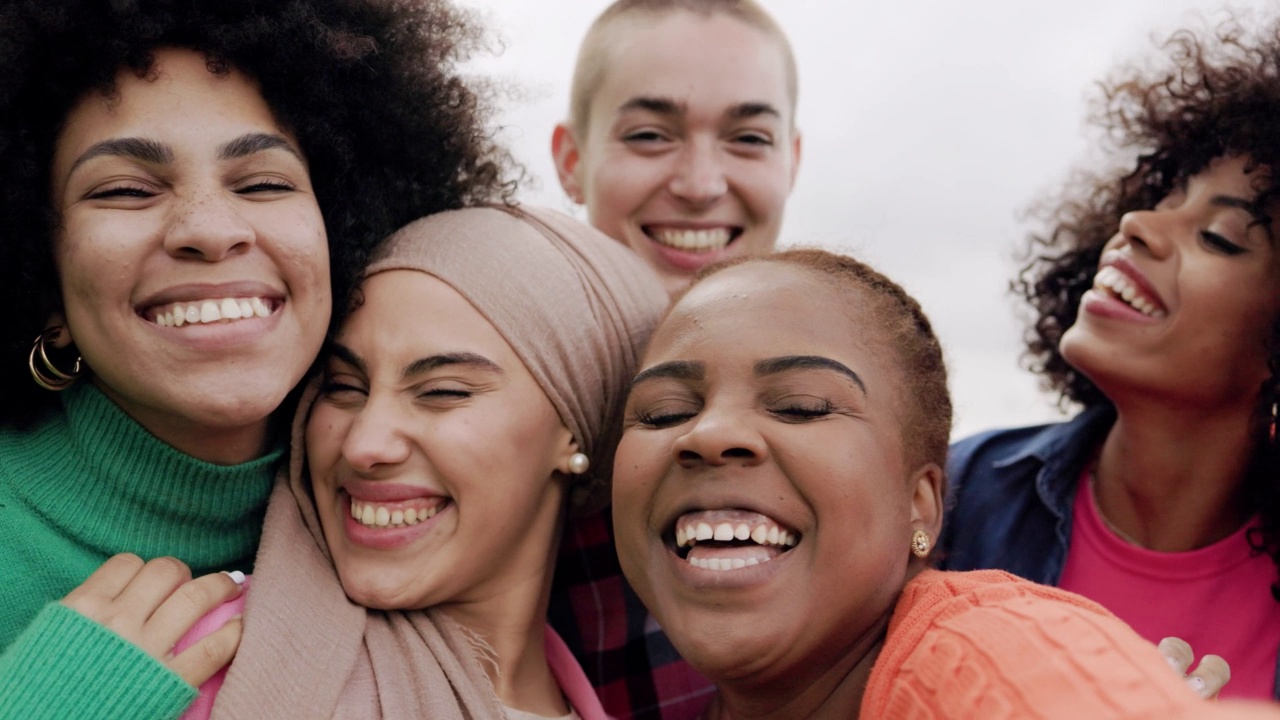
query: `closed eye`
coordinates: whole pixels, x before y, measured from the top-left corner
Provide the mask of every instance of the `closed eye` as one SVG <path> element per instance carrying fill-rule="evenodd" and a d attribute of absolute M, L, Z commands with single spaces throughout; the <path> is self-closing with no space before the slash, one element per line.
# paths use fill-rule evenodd
<path fill-rule="evenodd" d="M 793 422 L 801 422 L 826 416 L 832 413 L 833 409 L 829 403 L 825 402 L 817 402 L 819 403 L 789 405 L 771 408 L 770 412 L 781 419 Z"/>
<path fill-rule="evenodd" d="M 147 198 L 154 197 L 155 193 L 145 188 L 136 186 L 113 186 L 88 194 L 87 199 L 133 198 Z"/>
<path fill-rule="evenodd" d="M 1210 248 L 1229 256 L 1233 256 L 1241 254 L 1245 252 L 1245 248 L 1221 235 L 1210 231 L 1201 231 L 1201 237 L 1204 243 Z"/>
<path fill-rule="evenodd" d="M 658 412 L 650 413 L 641 411 L 637 411 L 635 415 L 636 422 L 645 426 L 656 429 L 676 426 L 685 422 L 694 417 L 696 413 L 690 412 Z"/>
<path fill-rule="evenodd" d="M 265 180 L 243 187 L 239 188 L 235 191 L 239 194 L 248 194 L 274 192 L 291 192 L 297 189 L 295 186 L 289 183 L 278 180 Z"/>

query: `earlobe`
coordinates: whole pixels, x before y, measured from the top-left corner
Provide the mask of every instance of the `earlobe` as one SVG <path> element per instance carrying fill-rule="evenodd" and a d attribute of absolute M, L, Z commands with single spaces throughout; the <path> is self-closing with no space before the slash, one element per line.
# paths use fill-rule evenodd
<path fill-rule="evenodd" d="M 552 137 L 552 155 L 556 166 L 558 178 L 563 190 L 575 203 L 582 204 L 584 200 L 577 174 L 580 155 L 577 140 L 572 129 L 566 121 L 556 125 Z"/>
<path fill-rule="evenodd" d="M 581 468 L 582 461 L 588 458 L 581 452 L 579 444 L 568 429 L 562 426 L 555 466 L 557 471 L 561 474 L 570 477 L 581 475 L 586 471 Z"/>
<path fill-rule="evenodd" d="M 936 463 L 928 463 L 917 470 L 912 479 L 913 494 L 911 500 L 911 525 L 914 530 L 922 530 L 931 538 L 936 540 L 940 533 L 944 511 L 942 493 L 945 473 Z"/>

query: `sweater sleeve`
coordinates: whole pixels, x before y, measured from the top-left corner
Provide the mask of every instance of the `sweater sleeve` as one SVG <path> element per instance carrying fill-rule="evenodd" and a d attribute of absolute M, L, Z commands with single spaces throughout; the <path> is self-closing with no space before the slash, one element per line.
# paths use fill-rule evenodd
<path fill-rule="evenodd" d="M 991 719 L 1113 717 L 1200 717 L 1206 707 L 1169 668 L 1154 647 L 1105 610 L 1090 601 L 1057 589 L 1034 585 L 995 570 L 970 573 L 924 573 L 905 591 L 864 697 L 863 713 L 865 717 L 974 718 Z"/>
<path fill-rule="evenodd" d="M 111 720 L 167 720 L 178 717 L 197 695 L 196 690 L 155 659 L 104 626 L 55 601 L 46 606 L 0 657 L 0 718 L 21 717 L 30 720 L 77 718 Z"/>

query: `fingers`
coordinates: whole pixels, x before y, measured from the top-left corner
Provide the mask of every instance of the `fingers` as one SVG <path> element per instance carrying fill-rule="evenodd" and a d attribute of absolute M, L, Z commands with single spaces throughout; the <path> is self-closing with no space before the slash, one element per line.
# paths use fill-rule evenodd
<path fill-rule="evenodd" d="M 204 616 L 239 593 L 244 574 L 215 573 L 191 581 L 190 568 L 174 558 L 162 557 L 144 563 L 137 555 L 121 554 L 111 558 L 62 600 L 63 604 L 107 628 L 162 662 L 170 663 L 174 644 Z M 224 635 L 179 664 L 194 677 L 211 675 L 222 665 L 207 668 L 220 660 L 223 665 L 234 654 L 239 635 L 236 631 Z"/>
<path fill-rule="evenodd" d="M 1218 655 L 1204 655 L 1196 669 L 1187 676 L 1187 683 L 1195 692 L 1203 698 L 1215 698 L 1219 692 L 1229 680 L 1231 675 L 1228 663 Z"/>
<path fill-rule="evenodd" d="M 102 603 L 114 600 L 129 583 L 143 566 L 142 558 L 130 553 L 122 553 L 110 558 L 96 570 L 80 585 L 69 593 L 63 600 L 63 604 L 93 619 L 93 613 Z"/>
<path fill-rule="evenodd" d="M 213 573 L 184 583 L 174 589 L 153 612 L 145 625 L 140 644 L 146 649 L 154 649 L 153 655 L 158 657 L 168 654 L 183 635 L 204 616 L 222 604 L 236 597 L 240 591 L 240 585 L 228 573 Z"/>
<path fill-rule="evenodd" d="M 1157 647 L 1162 655 L 1178 675 L 1182 676 L 1186 674 L 1194 658 L 1192 649 L 1188 643 L 1178 637 L 1166 637 L 1160 641 Z"/>
<path fill-rule="evenodd" d="M 241 618 L 237 615 L 226 622 L 221 628 L 205 637 L 179 654 L 167 663 L 168 667 L 190 685 L 197 688 L 215 674 L 232 660 L 237 650 L 242 635 L 243 627 Z"/>
<path fill-rule="evenodd" d="M 1164 658 L 1179 675 L 1184 677 L 1189 687 L 1202 698 L 1214 698 L 1230 678 L 1230 668 L 1224 659 L 1215 655 L 1204 655 L 1194 671 L 1188 672 L 1194 659 L 1194 654 L 1190 645 L 1181 639 L 1174 637 L 1166 637 L 1158 645 L 1158 649 Z"/>

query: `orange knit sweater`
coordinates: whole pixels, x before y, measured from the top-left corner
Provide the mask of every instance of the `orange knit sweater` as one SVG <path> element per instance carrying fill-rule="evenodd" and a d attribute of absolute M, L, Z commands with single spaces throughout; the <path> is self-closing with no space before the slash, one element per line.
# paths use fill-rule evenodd
<path fill-rule="evenodd" d="M 925 571 L 907 584 L 892 617 L 885 643 L 868 681 L 859 717 L 866 719 L 967 718 L 987 720 L 1034 718 L 1267 718 L 1280 719 L 1280 706 L 1208 702 L 1198 699 L 1172 671 L 1156 649 L 1108 611 L 1083 597 L 1055 588 L 1034 584 L 1000 571 L 946 572 Z"/>

